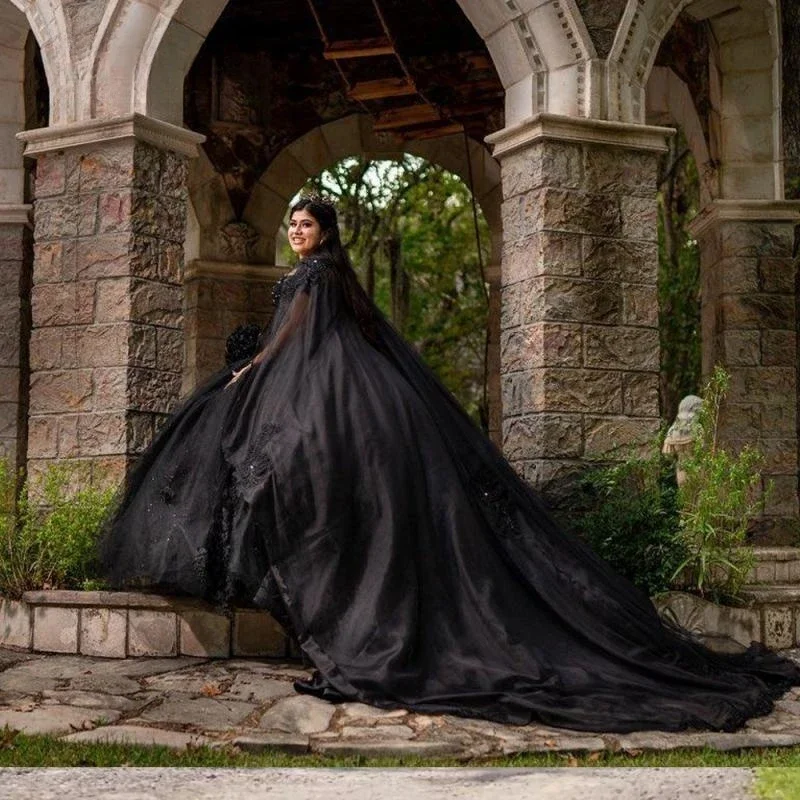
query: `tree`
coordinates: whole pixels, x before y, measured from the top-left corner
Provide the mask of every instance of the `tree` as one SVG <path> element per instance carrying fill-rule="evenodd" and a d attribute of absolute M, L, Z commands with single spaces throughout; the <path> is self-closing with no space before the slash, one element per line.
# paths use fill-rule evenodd
<path fill-rule="evenodd" d="M 347 158 L 309 181 L 303 190 L 321 192 L 336 199 L 343 239 L 366 291 L 416 349 L 474 419 L 486 428 L 488 415 L 485 403 L 485 363 L 488 314 L 487 289 L 481 274 L 470 189 L 460 178 L 425 160 L 407 154 L 397 161 L 376 161 L 359 157 Z M 484 264 L 488 258 L 489 232 L 482 214 L 478 213 L 478 221 Z"/>

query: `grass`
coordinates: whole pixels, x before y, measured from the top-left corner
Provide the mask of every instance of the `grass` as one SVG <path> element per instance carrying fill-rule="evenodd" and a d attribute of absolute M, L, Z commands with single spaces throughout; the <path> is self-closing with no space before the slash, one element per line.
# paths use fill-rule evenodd
<path fill-rule="evenodd" d="M 708 749 L 659 752 L 576 754 L 543 753 L 465 762 L 453 759 L 332 757 L 313 755 L 292 755 L 276 752 L 253 754 L 239 752 L 233 748 L 192 747 L 181 752 L 162 747 L 149 747 L 117 744 L 69 743 L 51 737 L 23 735 L 0 730 L 0 767 L 209 767 L 214 768 L 307 767 L 351 768 L 360 767 L 434 767 L 457 766 L 488 767 L 761 767 L 759 778 L 763 797 L 778 800 L 800 797 L 800 770 L 790 769 L 800 766 L 800 747 L 757 749 L 735 752 L 721 752 Z"/>
<path fill-rule="evenodd" d="M 800 769 L 784 768 L 763 768 L 758 770 L 757 775 L 756 789 L 757 795 L 765 800 L 796 800 L 800 795 Z"/>

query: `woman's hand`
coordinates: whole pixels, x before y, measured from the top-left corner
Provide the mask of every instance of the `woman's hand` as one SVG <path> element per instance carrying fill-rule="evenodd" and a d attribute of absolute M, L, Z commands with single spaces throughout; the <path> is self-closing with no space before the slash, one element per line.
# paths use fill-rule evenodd
<path fill-rule="evenodd" d="M 234 370 L 232 373 L 232 377 L 230 381 L 226 384 L 225 388 L 229 387 L 238 381 L 252 366 L 252 360 L 239 370 Z"/>

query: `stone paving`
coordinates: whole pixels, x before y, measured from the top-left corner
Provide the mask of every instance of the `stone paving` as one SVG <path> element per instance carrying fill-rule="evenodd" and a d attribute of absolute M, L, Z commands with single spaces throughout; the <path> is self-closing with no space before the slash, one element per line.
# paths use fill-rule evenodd
<path fill-rule="evenodd" d="M 234 746 L 246 751 L 274 750 L 297 754 L 312 753 L 331 756 L 444 757 L 466 760 L 533 752 L 578 752 L 662 750 L 705 747 L 727 750 L 800 744 L 800 686 L 789 691 L 770 715 L 752 720 L 737 733 L 691 732 L 681 733 L 639 732 L 625 735 L 577 732 L 537 725 L 518 727 L 441 715 L 421 715 L 400 710 L 386 711 L 357 703 L 333 704 L 294 692 L 293 681 L 309 674 L 297 664 L 264 660 L 217 660 L 182 658 L 108 660 L 82 656 L 46 655 L 0 650 L 0 729 L 6 726 L 30 734 L 47 734 L 78 742 L 111 741 L 183 748 L 193 745 Z"/>

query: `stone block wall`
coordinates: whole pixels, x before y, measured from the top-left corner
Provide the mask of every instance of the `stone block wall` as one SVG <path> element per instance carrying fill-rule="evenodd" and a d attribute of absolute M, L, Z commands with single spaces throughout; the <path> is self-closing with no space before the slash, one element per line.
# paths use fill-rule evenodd
<path fill-rule="evenodd" d="M 703 370 L 706 375 L 719 363 L 731 374 L 731 384 L 722 416 L 721 441 L 735 450 L 748 443 L 758 446 L 764 454 L 764 479 L 773 485 L 764 516 L 754 533 L 759 544 L 795 544 L 797 533 L 798 504 L 797 403 L 796 265 L 792 257 L 794 226 L 792 222 L 721 219 L 707 226 L 700 234 L 703 273 Z"/>
<path fill-rule="evenodd" d="M 182 390 L 185 394 L 222 367 L 225 363 L 225 340 L 239 325 L 253 323 L 263 328 L 270 322 L 273 312 L 272 289 L 286 269 L 269 266 L 229 264 L 222 262 L 195 261 L 187 265 L 185 284 L 184 309 L 186 344 Z"/>
<path fill-rule="evenodd" d="M 27 440 L 27 407 L 29 307 L 30 231 L 23 224 L 0 224 L 0 457 L 7 459 L 12 469 L 24 465 Z"/>
<path fill-rule="evenodd" d="M 183 157 L 132 139 L 40 154 L 36 177 L 34 278 L 32 304 L 29 466 L 34 473 L 51 460 L 91 459 L 96 480 L 105 475 L 111 483 L 122 479 L 130 459 L 150 441 L 155 429 L 179 395 L 183 356 L 182 309 L 182 276 L 186 207 L 186 165 Z"/>
<path fill-rule="evenodd" d="M 659 351 L 657 281 L 656 173 L 657 153 L 587 142 L 541 139 L 506 155 L 502 159 L 504 242 L 502 273 L 501 366 L 504 453 L 517 470 L 559 506 L 574 490 L 574 477 L 586 458 L 608 454 L 633 444 L 652 440 L 659 426 Z"/>

